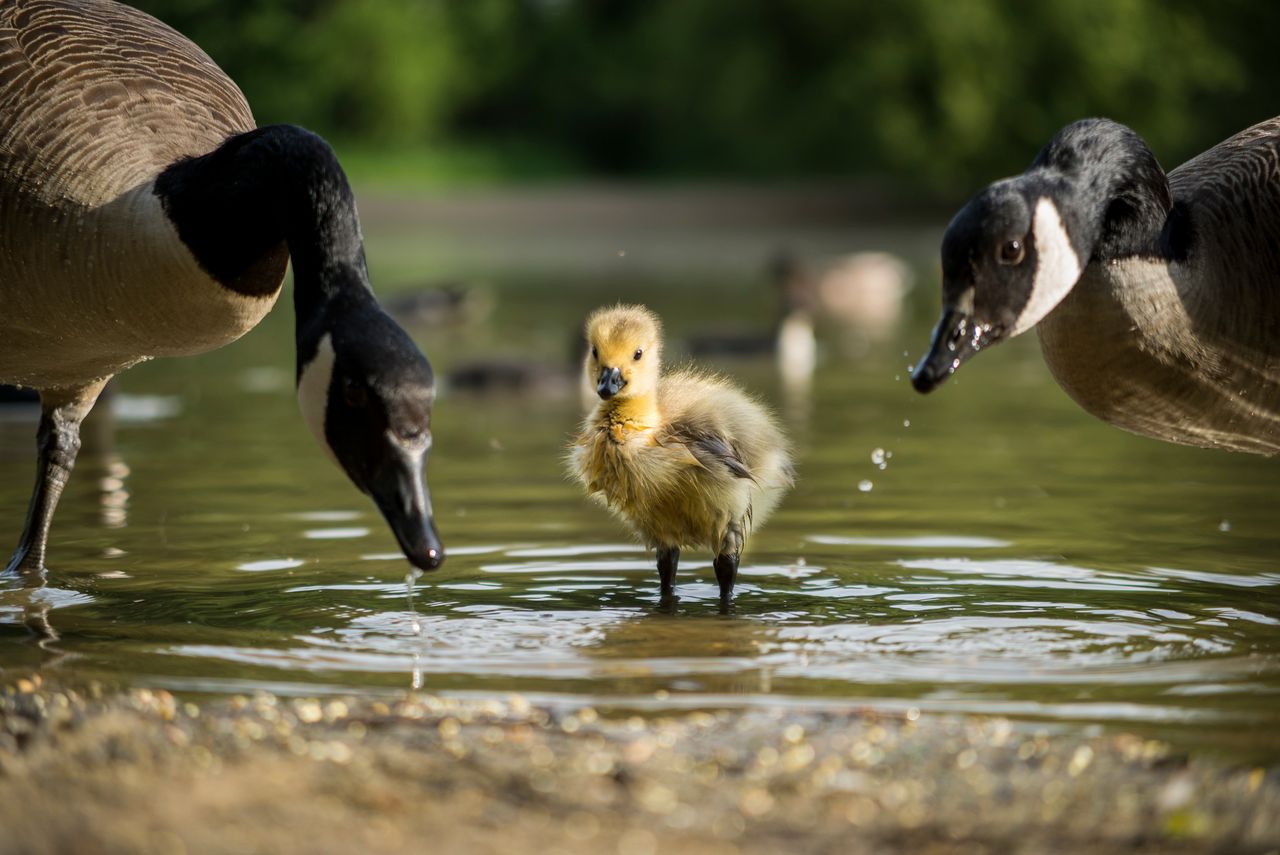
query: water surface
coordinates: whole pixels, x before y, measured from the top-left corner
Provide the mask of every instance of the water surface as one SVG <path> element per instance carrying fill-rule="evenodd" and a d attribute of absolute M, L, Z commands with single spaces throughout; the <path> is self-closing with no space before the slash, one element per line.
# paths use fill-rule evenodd
<path fill-rule="evenodd" d="M 563 477 L 560 459 L 580 412 L 571 376 L 529 394 L 482 397 L 443 393 L 437 406 L 430 480 L 449 561 L 406 596 L 404 563 L 381 519 L 314 447 L 292 398 L 291 317 L 287 303 L 242 342 L 204 357 L 146 364 L 120 378 L 111 407 L 87 424 L 85 450 L 54 525 L 48 587 L 33 591 L 0 583 L 0 671 L 38 667 L 66 679 L 101 678 L 195 692 L 389 690 L 508 693 L 639 709 L 784 704 L 1000 714 L 1065 727 L 1120 726 L 1260 757 L 1280 757 L 1280 539 L 1276 463 L 1260 458 L 1175 447 L 1124 434 L 1083 414 L 1053 385 L 1031 337 L 984 354 L 927 399 L 908 388 L 906 366 L 922 350 L 936 299 L 931 259 L 920 256 L 922 275 L 904 328 L 882 343 L 853 345 L 828 336 L 810 392 L 784 389 L 769 361 L 715 362 L 778 409 L 797 445 L 801 482 L 774 518 L 748 545 L 732 614 L 720 615 L 709 555 L 684 554 L 674 610 L 659 608 L 653 559 Z M 459 328 L 414 330 L 442 375 L 462 359 L 495 356 L 545 362 L 547 375 L 560 371 L 585 310 L 614 298 L 645 300 L 665 317 L 677 358 L 682 337 L 697 328 L 766 323 L 770 295 L 746 263 L 648 269 L 622 252 L 589 270 L 497 270 L 488 282 L 497 307 L 487 319 Z M 0 418 L 0 518 L 15 541 L 28 497 L 35 425 L 30 413 L 8 408 Z M 445 251 L 372 237 L 375 280 L 394 291 Z M 58 638 L 35 644 L 26 625 L 46 623 Z"/>

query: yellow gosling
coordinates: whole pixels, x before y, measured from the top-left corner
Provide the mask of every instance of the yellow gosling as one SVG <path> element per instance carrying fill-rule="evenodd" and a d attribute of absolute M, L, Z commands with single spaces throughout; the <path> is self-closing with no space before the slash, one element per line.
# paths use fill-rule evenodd
<path fill-rule="evenodd" d="M 795 481 L 788 443 L 769 411 L 723 379 L 686 370 L 660 375 L 662 332 L 659 318 L 642 305 L 621 305 L 597 310 L 587 319 L 585 375 L 601 399 L 571 445 L 568 468 L 589 494 L 629 525 L 649 548 L 655 548 L 663 598 L 671 597 L 681 547 L 711 548 L 723 605 L 730 601 L 745 537 L 765 520 Z"/>

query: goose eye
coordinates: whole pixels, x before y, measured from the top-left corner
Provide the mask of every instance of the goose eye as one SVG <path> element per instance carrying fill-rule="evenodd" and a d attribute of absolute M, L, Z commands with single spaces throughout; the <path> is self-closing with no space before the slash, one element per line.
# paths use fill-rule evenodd
<path fill-rule="evenodd" d="M 591 351 L 591 355 L 593 359 L 598 359 L 598 350 L 596 346 L 592 346 Z"/>
<path fill-rule="evenodd" d="M 420 425 L 411 424 L 402 426 L 396 429 L 395 433 L 400 442 L 405 445 L 413 446 L 425 443 L 428 436 L 427 431 Z"/>
<path fill-rule="evenodd" d="M 643 354 L 643 349 L 637 349 L 634 354 L 633 360 L 639 361 Z"/>
<path fill-rule="evenodd" d="M 1017 239 L 1010 239 L 1002 244 L 998 251 L 997 258 L 999 263 L 1008 265 L 1017 264 L 1021 262 L 1024 256 L 1024 248 L 1022 242 Z"/>
<path fill-rule="evenodd" d="M 343 383 L 344 399 L 348 405 L 355 408 L 362 408 L 366 406 L 368 402 L 368 393 L 364 387 L 348 379 Z"/>

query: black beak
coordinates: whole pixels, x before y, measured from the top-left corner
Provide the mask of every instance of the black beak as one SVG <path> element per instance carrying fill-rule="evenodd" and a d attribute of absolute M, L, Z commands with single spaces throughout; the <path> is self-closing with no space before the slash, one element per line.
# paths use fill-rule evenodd
<path fill-rule="evenodd" d="M 406 557 L 413 566 L 425 571 L 437 569 L 444 561 L 444 549 L 435 526 L 429 494 L 424 474 L 424 458 L 422 454 L 412 454 L 396 447 L 372 484 L 369 492 L 388 523 Z"/>
<path fill-rule="evenodd" d="M 619 392 L 626 384 L 623 379 L 619 368 L 612 368 L 602 367 L 598 380 L 597 392 L 600 397 L 607 400 Z"/>
<path fill-rule="evenodd" d="M 911 377 L 912 384 L 918 392 L 928 393 L 944 381 L 981 348 L 985 340 L 983 331 L 975 327 L 972 317 L 964 312 L 948 309 L 943 314 L 934 332 L 929 352 L 923 357 L 914 370 Z"/>

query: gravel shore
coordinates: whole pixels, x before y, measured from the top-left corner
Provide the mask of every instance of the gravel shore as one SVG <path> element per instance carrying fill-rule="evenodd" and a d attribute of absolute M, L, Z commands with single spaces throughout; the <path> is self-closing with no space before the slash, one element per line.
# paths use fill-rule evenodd
<path fill-rule="evenodd" d="M 697 712 L 640 718 L 542 708 L 516 696 L 480 701 L 418 694 L 396 699 L 353 698 L 289 699 L 263 694 L 195 704 L 159 690 L 57 687 L 31 676 L 0 689 L 0 853 L 434 852 L 645 853 L 866 852 L 1204 852 L 1257 853 L 1280 851 L 1280 768 L 1258 768 L 1175 754 L 1165 744 L 1129 735 L 1051 735 L 1015 726 L 1003 719 L 777 711 Z"/>

